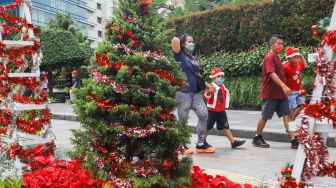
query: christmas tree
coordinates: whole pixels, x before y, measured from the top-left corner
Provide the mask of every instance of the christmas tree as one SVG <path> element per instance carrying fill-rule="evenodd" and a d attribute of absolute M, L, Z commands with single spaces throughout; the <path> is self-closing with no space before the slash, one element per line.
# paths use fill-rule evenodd
<path fill-rule="evenodd" d="M 173 34 L 172 30 L 167 29 L 165 20 L 155 12 L 156 7 L 152 6 L 151 1 L 135 0 L 122 0 L 119 4 L 119 8 L 116 15 L 106 27 L 107 31 L 105 41 L 101 44 L 91 65 L 88 69 L 91 73 L 89 78 L 83 81 L 83 87 L 75 91 L 77 98 L 75 108 L 82 125 L 82 129 L 74 131 L 73 143 L 75 148 L 71 155 L 76 158 L 80 158 L 83 164 L 98 177 L 117 187 L 176 187 L 182 184 L 190 183 L 190 176 L 191 158 L 179 158 L 178 153 L 179 146 L 189 143 L 190 133 L 187 127 L 177 122 L 176 118 L 172 112 L 177 105 L 174 93 L 184 85 L 184 75 L 179 70 L 179 66 L 176 62 L 168 60 L 164 53 L 168 49 L 170 40 Z"/>

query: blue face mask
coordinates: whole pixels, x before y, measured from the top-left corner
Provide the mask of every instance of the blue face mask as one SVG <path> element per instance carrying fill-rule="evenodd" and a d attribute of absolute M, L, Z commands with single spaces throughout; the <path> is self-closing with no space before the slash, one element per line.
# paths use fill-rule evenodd
<path fill-rule="evenodd" d="M 222 85 L 224 81 L 224 79 L 222 78 L 217 78 L 213 81 L 218 85 Z"/>
<path fill-rule="evenodd" d="M 195 51 L 194 50 L 195 44 L 193 43 L 188 43 L 187 45 L 187 49 L 191 52 Z"/>

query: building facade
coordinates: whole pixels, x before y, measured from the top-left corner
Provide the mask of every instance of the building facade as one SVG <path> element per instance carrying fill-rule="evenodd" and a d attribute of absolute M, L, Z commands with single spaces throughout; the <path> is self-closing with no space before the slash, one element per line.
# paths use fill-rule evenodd
<path fill-rule="evenodd" d="M 43 27 L 47 25 L 51 19 L 55 18 L 57 13 L 68 13 L 75 22 L 78 28 L 87 38 L 91 42 L 91 46 L 95 48 L 102 40 L 104 36 L 106 21 L 107 18 L 113 16 L 113 10 L 115 6 L 117 1 L 113 0 L 32 0 L 33 9 L 32 14 L 32 18 L 33 24 Z M 13 2 L 13 0 L 0 0 L 0 5 L 8 4 Z M 20 15 L 19 11 L 16 11 L 15 14 Z"/>

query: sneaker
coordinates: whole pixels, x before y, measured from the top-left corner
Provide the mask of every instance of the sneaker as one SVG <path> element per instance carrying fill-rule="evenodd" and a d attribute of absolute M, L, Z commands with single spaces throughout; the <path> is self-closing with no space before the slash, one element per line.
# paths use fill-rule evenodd
<path fill-rule="evenodd" d="M 197 143 L 196 145 L 196 151 L 200 153 L 211 153 L 215 152 L 215 148 L 213 148 L 209 145 L 204 144 L 201 146 L 200 147 Z"/>
<path fill-rule="evenodd" d="M 186 150 L 182 150 L 181 153 L 183 155 L 188 155 L 193 154 L 193 150 L 191 149 L 184 149 Z"/>
<path fill-rule="evenodd" d="M 291 149 L 298 149 L 299 143 L 297 137 L 295 137 L 295 138 L 291 140 Z"/>
<path fill-rule="evenodd" d="M 192 151 L 194 150 L 189 148 L 185 145 L 181 145 L 178 150 L 178 153 L 184 155 L 194 154 L 192 153 L 195 151 Z"/>
<path fill-rule="evenodd" d="M 204 145 L 211 147 L 213 146 L 209 144 L 208 144 L 206 140 L 204 141 Z"/>
<path fill-rule="evenodd" d="M 234 143 L 231 144 L 231 146 L 233 149 L 238 147 L 244 144 L 245 142 L 245 140 L 240 140 L 242 141 L 238 140 L 234 140 Z"/>
<path fill-rule="evenodd" d="M 255 147 L 268 148 L 270 147 L 270 145 L 266 143 L 262 137 L 262 135 L 257 135 L 259 136 L 255 136 L 253 139 L 252 143 Z"/>

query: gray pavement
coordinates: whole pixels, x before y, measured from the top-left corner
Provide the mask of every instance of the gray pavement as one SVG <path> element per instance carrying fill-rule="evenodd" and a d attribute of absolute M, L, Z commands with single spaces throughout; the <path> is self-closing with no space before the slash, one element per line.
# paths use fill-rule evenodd
<path fill-rule="evenodd" d="M 227 114 L 229 121 L 230 127 L 234 136 L 244 138 L 253 138 L 255 131 L 257 122 L 261 115 L 261 111 L 254 111 L 232 110 L 227 110 Z M 289 142 L 289 138 L 285 131 L 283 123 L 282 118 L 278 118 L 274 113 L 273 119 L 267 122 L 266 126 L 263 133 L 263 136 L 265 140 L 281 142 Z M 76 121 L 76 115 L 73 111 L 73 106 L 66 103 L 57 103 L 53 104 L 48 104 L 53 114 L 53 119 L 65 120 Z M 191 128 L 194 134 L 196 132 L 196 128 L 198 119 L 196 115 L 193 111 L 190 111 L 188 124 Z M 336 144 L 334 138 L 330 137 L 327 142 L 328 147 L 336 147 Z M 208 134 L 213 135 L 223 135 L 223 132 L 214 129 Z"/>
<path fill-rule="evenodd" d="M 296 154 L 296 150 L 291 150 L 288 143 L 270 141 L 271 148 L 257 148 L 252 146 L 251 139 L 247 139 L 245 144 L 241 147 L 236 149 L 232 149 L 228 140 L 222 136 L 210 135 L 206 140 L 216 148 L 216 152 L 211 154 L 195 153 L 189 156 L 193 158 L 194 164 L 206 169 L 206 172 L 210 174 L 219 174 L 227 176 L 231 180 L 241 183 L 252 183 L 255 185 L 263 185 L 269 187 L 275 183 L 280 174 L 280 170 L 282 166 L 286 165 L 287 162 L 293 163 Z M 80 123 L 76 121 L 58 120 L 53 119 L 52 122 L 53 131 L 56 137 L 56 142 L 57 146 L 69 146 L 71 134 L 70 129 L 80 129 Z M 336 148 L 330 148 L 329 150 L 332 161 L 336 159 Z M 191 149 L 197 141 L 197 135 L 193 134 L 191 140 Z"/>

